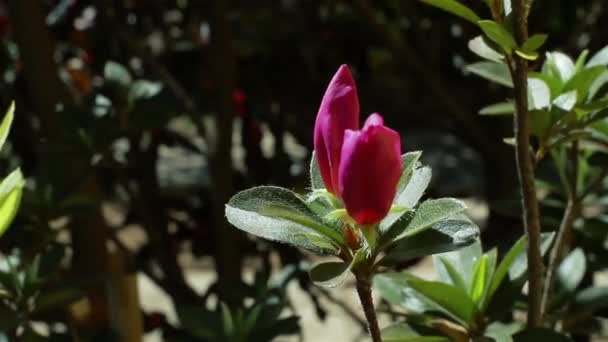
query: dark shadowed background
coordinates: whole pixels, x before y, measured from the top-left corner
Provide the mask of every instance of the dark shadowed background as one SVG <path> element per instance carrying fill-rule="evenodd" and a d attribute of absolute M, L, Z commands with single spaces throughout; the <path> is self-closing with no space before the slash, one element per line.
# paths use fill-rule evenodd
<path fill-rule="evenodd" d="M 0 342 L 23 334 L 60 341 L 138 341 L 148 332 L 165 341 L 208 341 L 213 333 L 226 328 L 226 316 L 244 331 L 243 338 L 226 341 L 268 341 L 280 335 L 320 336 L 301 330 L 309 321 L 326 319 L 328 310 L 338 311 L 362 333 L 360 317 L 340 294 L 313 287 L 307 278 L 305 258 L 298 250 L 252 239 L 226 223 L 223 206 L 234 192 L 259 184 L 274 184 L 298 190 L 307 188 L 313 124 L 324 88 L 340 64 L 350 64 L 357 82 L 363 117 L 377 111 L 402 135 L 404 151 L 423 150 L 423 161 L 433 166 L 434 176 L 428 195 L 467 198 L 482 209 L 485 247 L 511 242 L 523 232 L 516 212 L 503 209 L 517 200 L 513 149 L 502 141 L 512 134 L 511 117 L 478 116 L 478 109 L 511 96 L 508 90 L 467 73 L 464 66 L 479 59 L 467 50 L 467 42 L 479 33 L 473 25 L 415 1 L 321 1 L 291 0 L 269 1 L 139 0 L 0 0 L 0 106 L 7 109 L 13 99 L 17 107 L 15 122 L 0 164 L 5 173 L 19 165 L 29 181 L 18 218 L 0 244 L 6 260 L 3 270 L 15 268 L 26 273 L 35 264 L 41 275 L 16 303 L 0 306 Z M 530 31 L 550 34 L 546 48 L 576 55 L 583 49 L 598 50 L 608 42 L 606 2 L 602 0 L 535 0 Z M 488 13 L 482 0 L 462 0 L 479 13 Z M 161 297 L 168 312 L 143 310 Z M 286 291 L 287 284 L 298 287 L 296 299 Z M 191 269 L 204 270 L 205 277 L 192 276 Z M 145 297 L 144 283 L 156 294 Z"/>

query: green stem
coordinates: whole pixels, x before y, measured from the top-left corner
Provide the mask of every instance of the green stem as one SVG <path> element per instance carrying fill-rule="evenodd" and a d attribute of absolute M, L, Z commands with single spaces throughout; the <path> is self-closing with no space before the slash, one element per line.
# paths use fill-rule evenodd
<path fill-rule="evenodd" d="M 373 342 L 382 342 L 380 331 L 378 323 L 375 309 L 373 301 L 370 277 L 357 275 L 356 282 L 357 293 L 358 293 L 365 315 L 368 325 L 368 329 L 371 336 Z"/>

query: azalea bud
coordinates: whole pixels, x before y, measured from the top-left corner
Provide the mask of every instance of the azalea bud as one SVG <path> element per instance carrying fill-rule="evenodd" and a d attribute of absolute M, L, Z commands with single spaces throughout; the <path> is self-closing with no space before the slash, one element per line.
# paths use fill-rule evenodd
<path fill-rule="evenodd" d="M 359 128 L 359 103 L 355 84 L 348 66 L 342 65 L 331 80 L 323 97 L 316 119 L 314 133 L 314 148 L 321 175 L 327 190 L 340 198 L 339 187 L 339 167 L 345 130 L 350 129 L 355 130 Z"/>
<path fill-rule="evenodd" d="M 396 193 L 397 184 L 402 172 L 400 135 L 384 125 L 382 117 L 377 114 L 372 114 L 366 121 L 362 130 L 346 130 L 342 147 L 339 171 L 339 191 L 348 214 L 359 224 L 373 224 L 383 219 L 389 211 Z"/>

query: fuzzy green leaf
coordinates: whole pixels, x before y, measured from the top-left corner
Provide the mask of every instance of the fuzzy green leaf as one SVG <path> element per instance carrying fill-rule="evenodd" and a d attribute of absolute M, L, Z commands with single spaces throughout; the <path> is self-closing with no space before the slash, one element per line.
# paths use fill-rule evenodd
<path fill-rule="evenodd" d="M 405 261 L 433 254 L 450 252 L 467 246 L 476 241 L 479 234 L 479 228 L 474 224 L 469 221 L 460 219 L 449 219 L 438 222 L 429 229 L 410 237 L 404 238 L 396 242 L 389 250 L 383 260 L 383 264 L 388 265 Z"/>
<path fill-rule="evenodd" d="M 431 168 L 424 166 L 416 168 L 415 166 L 404 187 L 402 185 L 402 190 L 396 194 L 395 199 L 393 204 L 409 208 L 414 208 L 424 193 L 430 182 L 432 175 Z M 389 230 L 393 224 L 397 222 L 397 220 L 405 214 L 405 212 L 399 212 L 395 213 L 389 213 L 386 218 L 380 222 L 379 229 L 382 234 Z"/>
<path fill-rule="evenodd" d="M 312 190 L 317 190 L 326 188 L 321 175 L 318 163 L 316 157 L 316 153 L 313 151 L 311 158 L 310 167 L 310 178 L 311 186 Z"/>
<path fill-rule="evenodd" d="M 272 186 L 262 186 L 243 191 L 233 196 L 226 206 L 226 215 L 229 222 L 240 229 L 266 239 L 290 244 L 317 252 L 330 252 L 335 254 L 338 250 L 336 246 L 344 243 L 341 235 L 336 229 L 326 226 L 322 220 L 308 208 L 304 202 L 294 193 L 286 189 Z M 323 247 L 318 246 L 308 236 L 315 235 L 326 242 Z M 335 246 L 330 250 L 326 250 L 329 245 Z"/>
<path fill-rule="evenodd" d="M 409 237 L 417 234 L 429 228 L 433 225 L 439 222 L 453 217 L 458 214 L 462 213 L 466 208 L 463 202 L 459 200 L 451 198 L 443 198 L 439 199 L 428 200 L 422 203 L 416 210 L 413 218 L 404 232 L 397 239 L 405 237 Z"/>
<path fill-rule="evenodd" d="M 350 264 L 340 261 L 333 261 L 331 262 L 323 262 L 315 265 L 310 269 L 309 274 L 312 281 L 318 286 L 327 287 L 331 288 L 336 287 L 343 283 L 349 273 L 350 269 Z"/>

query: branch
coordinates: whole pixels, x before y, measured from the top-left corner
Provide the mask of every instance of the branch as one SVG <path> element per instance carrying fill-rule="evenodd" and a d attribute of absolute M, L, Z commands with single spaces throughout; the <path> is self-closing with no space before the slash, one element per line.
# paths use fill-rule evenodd
<path fill-rule="evenodd" d="M 382 342 L 381 335 L 377 319 L 374 305 L 373 301 L 372 292 L 369 276 L 363 276 L 357 275 L 356 280 L 356 287 L 366 319 L 367 319 L 369 332 L 373 342 Z"/>
<path fill-rule="evenodd" d="M 236 56 L 232 46 L 231 29 L 229 19 L 229 2 L 224 0 L 216 0 L 210 2 L 210 22 L 213 35 L 211 42 L 211 70 L 217 91 L 216 95 L 217 101 L 216 115 L 217 129 L 217 139 L 212 149 L 213 152 L 210 165 L 212 190 L 212 214 L 214 219 L 216 239 L 216 251 L 215 260 L 221 297 L 225 300 L 231 298 L 228 285 L 233 284 L 240 281 L 241 270 L 239 244 L 239 236 L 236 229 L 227 225 L 224 214 L 224 206 L 228 201 L 234 190 L 231 153 L 232 143 L 233 119 L 235 112 L 232 97 L 236 82 L 237 64 Z"/>
<path fill-rule="evenodd" d="M 543 291 L 541 303 L 541 317 L 545 315 L 550 299 L 551 293 L 554 287 L 554 280 L 559 265 L 569 250 L 573 225 L 580 213 L 580 204 L 577 187 L 578 180 L 579 154 L 579 146 L 578 139 L 572 142 L 569 158 L 571 170 L 568 181 L 567 188 L 568 197 L 566 210 L 565 210 L 551 254 Z"/>
<path fill-rule="evenodd" d="M 528 318 L 527 323 L 529 327 L 537 327 L 541 325 L 541 300 L 543 288 L 543 276 L 544 268 L 540 246 L 540 232 L 541 232 L 538 202 L 535 184 L 535 176 L 533 162 L 530 156 L 530 144 L 529 140 L 530 134 L 528 118 L 527 84 L 528 64 L 526 60 L 517 55 L 507 58 L 514 86 L 516 107 L 516 113 L 514 117 L 514 130 L 516 141 L 516 159 L 521 193 L 522 197 L 524 226 L 529 242 L 527 254 L 528 258 L 529 282 L 528 307 Z M 512 2 L 514 17 L 514 28 L 516 39 L 519 45 L 526 41 L 528 37 L 528 29 L 527 16 L 529 8 L 527 0 L 516 0 Z"/>

